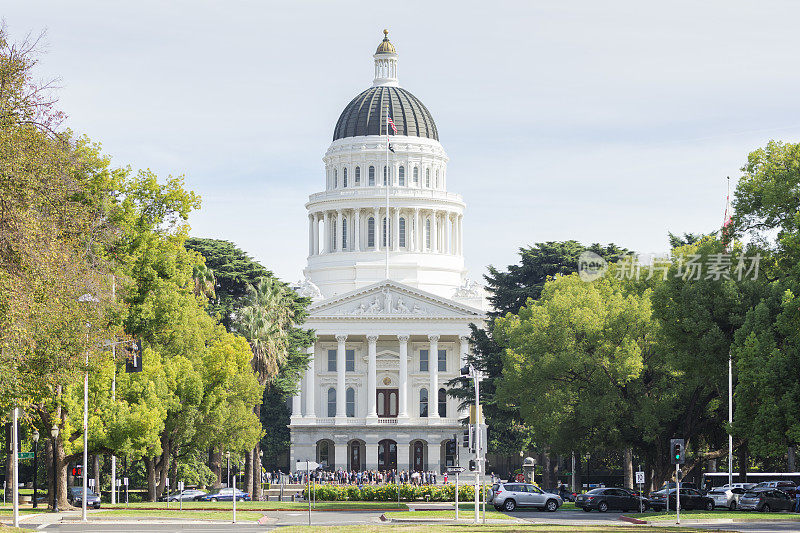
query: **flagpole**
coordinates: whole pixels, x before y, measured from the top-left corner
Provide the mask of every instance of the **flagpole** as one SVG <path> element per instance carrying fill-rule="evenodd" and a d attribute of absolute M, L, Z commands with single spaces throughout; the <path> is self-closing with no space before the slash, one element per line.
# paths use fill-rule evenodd
<path fill-rule="evenodd" d="M 386 169 L 385 176 L 386 202 L 385 247 L 385 276 L 388 281 L 389 277 L 389 256 L 390 234 L 389 196 L 390 173 L 389 166 L 389 109 L 387 105 L 386 112 L 386 132 L 387 136 L 386 155 Z"/>
<path fill-rule="evenodd" d="M 730 488 L 733 483 L 732 471 L 733 451 L 732 427 L 733 421 L 733 394 L 732 387 L 733 383 L 732 374 L 732 349 L 729 347 L 728 372 L 728 419 L 729 423 L 728 436 L 728 483 Z M 723 233 L 728 225 L 730 206 L 730 179 L 728 175 L 727 180 L 727 193 L 726 200 L 725 219 L 723 229 Z M 728 247 L 726 243 L 726 252 Z"/>

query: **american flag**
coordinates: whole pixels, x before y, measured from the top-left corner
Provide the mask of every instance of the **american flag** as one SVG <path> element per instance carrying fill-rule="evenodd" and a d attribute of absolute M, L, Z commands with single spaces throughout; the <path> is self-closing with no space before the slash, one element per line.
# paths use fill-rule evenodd
<path fill-rule="evenodd" d="M 392 119 L 392 118 L 387 116 L 388 123 L 391 127 L 394 132 L 394 134 L 397 134 L 398 132 L 397 128 Z"/>

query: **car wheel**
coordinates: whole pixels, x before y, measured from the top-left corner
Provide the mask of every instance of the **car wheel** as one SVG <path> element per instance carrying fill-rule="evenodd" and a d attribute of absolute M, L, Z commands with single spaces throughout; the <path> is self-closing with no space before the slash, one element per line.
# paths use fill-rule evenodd
<path fill-rule="evenodd" d="M 591 512 L 591 509 L 589 508 L 583 508 L 583 511 L 586 512 Z"/>
<path fill-rule="evenodd" d="M 217 502 L 219 500 L 216 498 L 211 498 L 212 503 L 213 502 Z"/>
<path fill-rule="evenodd" d="M 705 510 L 708 511 L 713 511 L 714 509 L 714 503 L 710 501 L 707 501 L 705 505 Z"/>
<path fill-rule="evenodd" d="M 552 500 L 548 500 L 545 507 L 548 512 L 553 512 L 557 510 L 559 506 L 558 505 L 557 501 L 550 499 Z"/>
<path fill-rule="evenodd" d="M 771 509 L 769 505 L 767 504 L 766 504 L 762 507 L 762 511 L 767 513 L 771 512 Z"/>
<path fill-rule="evenodd" d="M 608 504 L 604 501 L 603 501 L 598 504 L 598 511 L 601 512 L 607 512 L 608 510 Z"/>
<path fill-rule="evenodd" d="M 731 501 L 729 505 L 729 509 L 730 511 L 734 511 L 737 509 L 737 505 L 735 500 L 733 501 Z"/>
<path fill-rule="evenodd" d="M 515 510 L 516 506 L 516 502 L 512 499 L 507 499 L 504 503 L 503 507 L 505 511 L 510 512 Z"/>

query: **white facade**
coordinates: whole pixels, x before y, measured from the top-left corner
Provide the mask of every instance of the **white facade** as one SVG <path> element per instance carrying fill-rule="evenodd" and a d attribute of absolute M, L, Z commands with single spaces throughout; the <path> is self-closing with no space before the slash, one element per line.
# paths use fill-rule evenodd
<path fill-rule="evenodd" d="M 292 403 L 290 464 L 309 458 L 337 469 L 440 470 L 454 459 L 447 444 L 462 428 L 456 400 L 445 396 L 446 382 L 457 376 L 468 351 L 469 324 L 483 322 L 481 290 L 466 277 L 463 252 L 463 220 L 465 204 L 459 195 L 447 192 L 446 153 L 435 138 L 410 135 L 391 135 L 391 153 L 387 149 L 387 136 L 375 134 L 337 138 L 325 154 L 325 191 L 309 196 L 308 264 L 298 290 L 314 299 L 306 326 L 316 331 L 317 341 L 309 351 L 312 362 Z M 397 55 L 386 37 L 375 55 L 375 87 L 397 87 Z"/>

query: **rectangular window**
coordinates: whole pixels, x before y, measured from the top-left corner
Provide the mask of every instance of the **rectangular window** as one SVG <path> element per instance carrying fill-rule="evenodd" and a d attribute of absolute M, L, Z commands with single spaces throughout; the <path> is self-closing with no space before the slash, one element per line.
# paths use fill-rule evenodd
<path fill-rule="evenodd" d="M 406 247 L 406 223 L 405 218 L 399 218 L 399 247 Z"/>
<path fill-rule="evenodd" d="M 369 186 L 374 186 L 375 184 L 375 170 L 374 166 L 370 166 L 368 170 L 368 182 Z"/>
<path fill-rule="evenodd" d="M 429 369 L 428 361 L 428 357 L 429 353 L 428 350 L 420 350 L 420 369 L 419 367 L 420 372 L 427 372 Z"/>
<path fill-rule="evenodd" d="M 330 236 L 331 248 L 332 250 L 336 250 L 336 219 L 332 217 L 331 219 Z"/>
<path fill-rule="evenodd" d="M 328 372 L 334 372 L 338 369 L 336 367 L 337 357 L 337 349 L 328 349 Z"/>
<path fill-rule="evenodd" d="M 375 219 L 371 217 L 368 220 L 368 240 L 367 247 L 375 247 Z"/>
<path fill-rule="evenodd" d="M 346 358 L 345 365 L 345 371 L 350 372 L 355 372 L 355 354 L 354 350 L 346 350 L 345 353 Z"/>
<path fill-rule="evenodd" d="M 438 371 L 442 372 L 446 372 L 447 368 L 447 351 L 443 349 L 438 350 Z"/>

